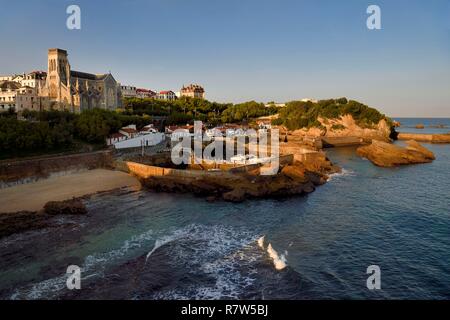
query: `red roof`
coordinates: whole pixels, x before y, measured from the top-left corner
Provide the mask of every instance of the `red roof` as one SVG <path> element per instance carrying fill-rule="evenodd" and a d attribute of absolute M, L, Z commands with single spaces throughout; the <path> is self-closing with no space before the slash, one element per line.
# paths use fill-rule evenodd
<path fill-rule="evenodd" d="M 153 127 L 145 127 L 140 130 L 142 132 L 155 131 L 157 130 Z"/>
<path fill-rule="evenodd" d="M 173 93 L 174 95 L 174 92 L 169 90 L 170 91 L 160 91 L 160 94 L 168 94 Z"/>
<path fill-rule="evenodd" d="M 155 94 L 155 93 L 154 91 L 140 88 L 141 89 L 137 89 L 136 92 L 138 93 L 142 92 L 143 93 L 148 93 Z"/>
<path fill-rule="evenodd" d="M 110 139 L 116 138 L 127 137 L 121 133 L 114 133 L 109 136 Z"/>
<path fill-rule="evenodd" d="M 187 125 L 185 126 L 167 126 L 166 129 L 173 132 L 174 131 L 178 129 L 182 129 L 189 130 L 193 129 L 195 127 L 192 125 Z"/>
<path fill-rule="evenodd" d="M 119 130 L 126 132 L 127 133 L 137 133 L 137 130 L 136 130 L 132 128 L 123 128 Z"/>

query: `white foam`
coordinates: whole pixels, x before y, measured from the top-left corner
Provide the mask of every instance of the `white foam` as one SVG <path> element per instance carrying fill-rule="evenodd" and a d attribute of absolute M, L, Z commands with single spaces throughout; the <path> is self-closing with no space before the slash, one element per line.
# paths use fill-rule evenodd
<path fill-rule="evenodd" d="M 181 240 L 169 248 L 166 253 L 171 263 L 181 266 L 195 274 L 200 271 L 208 275 L 214 282 L 204 285 L 198 283 L 194 285 L 158 292 L 152 297 L 156 299 L 237 299 L 255 280 L 254 275 L 257 271 L 252 269 L 255 261 L 262 258 L 261 250 L 256 250 L 257 238 L 244 230 L 230 227 L 216 226 L 193 225 L 177 230 L 161 239 L 149 253 L 148 258 L 159 247 L 172 241 Z M 245 268 L 244 274 L 241 268 Z"/>
<path fill-rule="evenodd" d="M 354 171 L 346 169 L 343 168 L 341 171 L 342 172 L 330 174 L 328 177 L 328 181 L 335 180 L 333 179 L 349 176 L 356 176 L 356 173 Z"/>
<path fill-rule="evenodd" d="M 286 259 L 285 255 L 280 255 L 280 257 L 275 249 L 274 250 L 271 244 L 269 244 L 267 250 L 267 252 L 272 260 L 273 260 L 274 265 L 277 270 L 283 270 L 285 267 L 286 269 Z"/>
<path fill-rule="evenodd" d="M 191 225 L 187 227 L 180 229 L 174 231 L 170 234 L 161 238 L 157 239 L 153 248 L 147 255 L 146 258 L 146 262 L 150 257 L 156 250 L 164 245 L 188 236 L 190 232 L 194 232 L 195 228 L 195 225 Z"/>
<path fill-rule="evenodd" d="M 264 250 L 264 244 L 265 236 L 261 236 L 263 237 L 259 238 L 257 242 L 259 247 Z"/>

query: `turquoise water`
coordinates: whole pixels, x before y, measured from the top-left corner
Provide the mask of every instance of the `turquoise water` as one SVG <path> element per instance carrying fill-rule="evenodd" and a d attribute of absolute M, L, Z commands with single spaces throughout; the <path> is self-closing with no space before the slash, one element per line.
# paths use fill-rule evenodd
<path fill-rule="evenodd" d="M 207 201 L 187 195 L 159 194 L 146 191 L 124 191 L 97 196 L 88 201 L 89 216 L 56 218 L 51 228 L 24 233 L 0 240 L 0 297 L 4 299 L 96 298 L 155 299 L 262 299 L 450 299 L 450 145 L 426 145 L 438 157 L 433 163 L 395 168 L 378 168 L 356 155 L 354 148 L 328 149 L 328 156 L 344 169 L 342 174 L 332 176 L 331 180 L 308 196 L 281 200 L 250 201 L 240 204 Z M 65 269 L 72 264 L 82 267 L 82 290 L 75 292 L 66 290 Z M 380 265 L 382 291 L 369 291 L 366 286 L 368 265 Z M 269 242 L 287 267 L 278 271 L 266 248 Z M 263 235 L 265 245 L 263 251 L 257 242 Z M 424 122 L 413 118 L 411 126 Z"/>

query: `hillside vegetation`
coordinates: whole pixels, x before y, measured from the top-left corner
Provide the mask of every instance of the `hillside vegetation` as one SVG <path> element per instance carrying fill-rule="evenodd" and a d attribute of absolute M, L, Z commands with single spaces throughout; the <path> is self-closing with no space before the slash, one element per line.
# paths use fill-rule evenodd
<path fill-rule="evenodd" d="M 165 101 L 154 99 L 128 98 L 124 98 L 124 107 L 122 111 L 123 114 L 145 116 L 164 116 L 168 117 L 166 124 L 184 124 L 195 120 L 199 120 L 212 125 L 223 123 L 232 123 L 245 122 L 258 117 L 276 114 L 279 110 L 275 107 L 266 108 L 264 104 L 253 101 L 245 102 L 237 104 L 213 102 L 203 99 L 183 97 L 174 101 Z"/>
<path fill-rule="evenodd" d="M 272 124 L 286 126 L 289 130 L 293 130 L 316 127 L 321 128 L 323 124 L 318 120 L 320 118 L 326 121 L 328 119 L 338 119 L 342 116 L 347 115 L 351 115 L 360 128 L 372 128 L 377 125 L 380 121 L 384 119 L 391 125 L 391 120 L 377 110 L 361 103 L 343 98 L 336 99 L 322 100 L 316 103 L 312 102 L 294 101 L 287 103 L 286 107 L 280 111 L 279 118 L 274 120 Z M 336 130 L 341 129 L 336 127 Z"/>

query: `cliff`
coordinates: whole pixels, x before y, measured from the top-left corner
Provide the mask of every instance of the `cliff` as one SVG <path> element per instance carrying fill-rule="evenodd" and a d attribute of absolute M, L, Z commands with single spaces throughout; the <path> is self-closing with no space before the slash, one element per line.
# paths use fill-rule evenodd
<path fill-rule="evenodd" d="M 335 119 L 331 119 L 319 117 L 318 120 L 320 126 L 295 130 L 291 132 L 291 135 L 296 136 L 304 136 L 328 138 L 357 138 L 367 142 L 369 142 L 374 139 L 384 141 L 390 141 L 391 127 L 385 119 L 380 120 L 378 123 L 371 126 L 362 126 L 358 124 L 351 114 L 347 114 Z"/>

